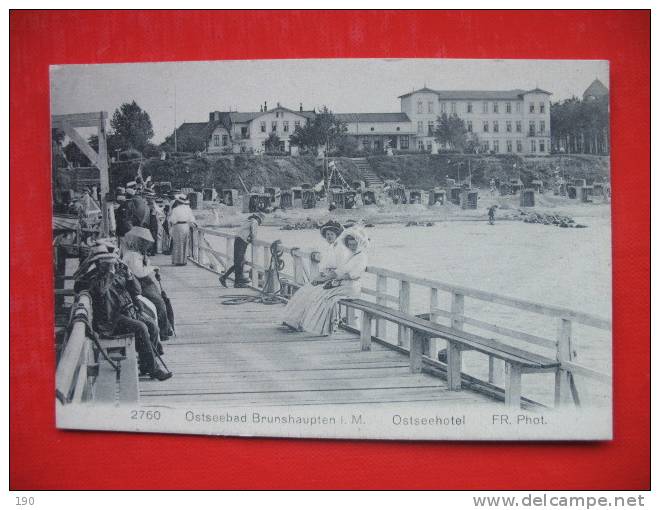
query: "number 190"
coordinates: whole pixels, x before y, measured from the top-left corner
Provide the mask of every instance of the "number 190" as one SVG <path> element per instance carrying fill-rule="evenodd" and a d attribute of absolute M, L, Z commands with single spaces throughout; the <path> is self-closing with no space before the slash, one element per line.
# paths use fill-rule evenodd
<path fill-rule="evenodd" d="M 16 496 L 16 506 L 24 506 L 28 505 L 29 506 L 33 506 L 34 504 L 34 497 L 18 496 Z"/>

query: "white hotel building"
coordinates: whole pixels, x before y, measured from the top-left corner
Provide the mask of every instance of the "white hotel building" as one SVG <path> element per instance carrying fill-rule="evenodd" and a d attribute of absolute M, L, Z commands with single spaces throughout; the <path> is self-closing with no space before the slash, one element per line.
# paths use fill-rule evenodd
<path fill-rule="evenodd" d="M 441 149 L 433 134 L 439 116 L 455 114 L 463 120 L 469 132 L 477 135 L 482 151 L 502 154 L 541 155 L 550 153 L 550 93 L 541 89 L 525 90 L 519 89 L 499 91 L 455 90 L 451 91 L 422 88 L 400 96 L 400 112 L 374 113 L 335 113 L 338 118 L 346 123 L 349 134 L 356 137 L 360 146 L 376 151 L 383 151 L 388 147 L 398 151 L 425 151 L 434 153 Z M 289 138 L 296 128 L 314 119 L 316 112 L 302 109 L 294 110 L 278 105 L 269 111 L 265 104 L 260 112 L 210 112 L 208 123 L 186 123 L 177 131 L 198 133 L 205 138 L 208 152 L 263 152 L 266 138 L 272 133 L 280 138 L 280 150 L 288 152 L 292 150 Z"/>

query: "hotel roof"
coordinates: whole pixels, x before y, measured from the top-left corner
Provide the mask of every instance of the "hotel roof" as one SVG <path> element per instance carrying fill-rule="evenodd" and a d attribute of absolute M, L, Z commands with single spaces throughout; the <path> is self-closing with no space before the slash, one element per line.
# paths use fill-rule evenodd
<path fill-rule="evenodd" d="M 396 112 L 392 113 L 338 113 L 334 115 L 338 120 L 349 123 L 350 122 L 373 123 L 396 122 L 409 122 L 410 120 L 407 114 L 402 112 Z"/>
<path fill-rule="evenodd" d="M 518 89 L 506 90 L 435 90 L 427 88 L 423 88 L 400 96 L 399 98 L 407 97 L 415 93 L 422 92 L 428 92 L 436 94 L 440 100 L 444 99 L 449 100 L 456 99 L 479 100 L 495 100 L 520 99 L 522 95 L 529 93 L 541 93 L 551 95 L 551 93 L 539 88 L 531 90 Z"/>

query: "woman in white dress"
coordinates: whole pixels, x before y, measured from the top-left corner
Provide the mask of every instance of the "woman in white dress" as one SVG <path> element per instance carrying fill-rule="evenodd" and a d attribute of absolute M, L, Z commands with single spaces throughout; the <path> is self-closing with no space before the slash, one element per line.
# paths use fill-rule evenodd
<path fill-rule="evenodd" d="M 369 246 L 369 240 L 362 227 L 354 226 L 343 231 L 337 242 L 347 248 L 348 254 L 345 259 L 340 261 L 336 270 L 330 273 L 322 285 L 317 286 L 314 292 L 309 297 L 309 301 L 305 309 L 300 322 L 302 330 L 313 334 L 326 336 L 332 333 L 336 326 L 338 311 L 338 302 L 344 298 L 356 298 L 360 296 L 361 290 L 361 279 L 366 269 L 368 260 L 366 252 Z"/>
<path fill-rule="evenodd" d="M 312 296 L 321 289 L 320 285 L 333 276 L 340 262 L 348 255 L 347 250 L 343 244 L 337 242 L 338 238 L 344 228 L 337 222 L 331 220 L 319 228 L 321 235 L 328 243 L 321 252 L 318 269 L 319 273 L 314 279 L 297 290 L 285 308 L 283 324 L 295 330 L 302 331 L 302 326 L 301 321 L 306 309 L 310 302 Z"/>
<path fill-rule="evenodd" d="M 186 265 L 187 261 L 187 255 L 190 227 L 196 225 L 196 220 L 189 205 L 189 202 L 184 195 L 177 195 L 170 212 L 169 219 L 169 229 L 172 240 L 172 249 L 171 256 L 173 265 Z"/>

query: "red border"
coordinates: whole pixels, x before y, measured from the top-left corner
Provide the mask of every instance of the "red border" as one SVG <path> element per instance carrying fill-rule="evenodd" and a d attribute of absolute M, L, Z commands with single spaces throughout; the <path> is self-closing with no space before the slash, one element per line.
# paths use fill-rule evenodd
<path fill-rule="evenodd" d="M 11 489 L 265 488 L 640 489 L 650 488 L 650 197 L 644 186 L 650 182 L 650 13 L 645 11 L 427 12 L 199 12 L 33 12 L 23 11 L 10 14 L 10 145 L 11 220 L 10 253 L 11 345 L 10 349 Z M 607 59 L 611 61 L 614 279 L 615 440 L 609 443 L 511 444 L 421 443 L 251 439 L 56 431 L 54 427 L 50 210 L 49 101 L 48 65 L 70 63 L 277 58 L 423 57 Z"/>

